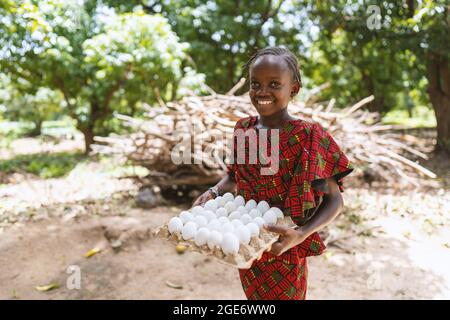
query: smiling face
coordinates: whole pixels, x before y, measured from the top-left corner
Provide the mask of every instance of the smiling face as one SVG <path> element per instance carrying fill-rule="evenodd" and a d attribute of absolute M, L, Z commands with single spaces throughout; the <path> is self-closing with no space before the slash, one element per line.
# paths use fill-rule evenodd
<path fill-rule="evenodd" d="M 294 81 L 292 72 L 282 57 L 273 55 L 265 55 L 256 59 L 250 67 L 250 89 L 249 94 L 253 105 L 261 116 L 270 116 L 281 111 L 286 108 L 291 97 L 298 93 L 300 87 L 298 82 Z"/>

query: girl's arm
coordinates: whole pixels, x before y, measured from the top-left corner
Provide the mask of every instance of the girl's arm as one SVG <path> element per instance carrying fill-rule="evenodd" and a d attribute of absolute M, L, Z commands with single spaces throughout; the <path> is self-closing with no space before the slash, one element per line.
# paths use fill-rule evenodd
<path fill-rule="evenodd" d="M 219 182 L 214 186 L 218 188 L 219 194 L 223 194 L 227 192 L 232 192 L 230 191 L 234 190 L 236 184 L 234 180 L 228 175 L 227 175 L 219 181 Z M 214 198 L 213 194 L 208 190 L 205 192 L 196 199 L 192 206 L 203 205 L 207 201 Z"/>
<path fill-rule="evenodd" d="M 342 196 L 337 183 L 334 178 L 330 178 L 326 180 L 327 182 L 327 193 L 324 194 L 322 202 L 317 210 L 316 214 L 303 226 L 297 229 L 302 233 L 307 235 L 304 239 L 313 233 L 318 231 L 322 229 L 333 221 L 342 210 L 344 205 Z"/>
<path fill-rule="evenodd" d="M 304 226 L 294 229 L 282 226 L 278 226 L 272 225 L 266 226 L 266 230 L 280 234 L 279 240 L 273 244 L 270 251 L 275 255 L 280 255 L 291 248 L 301 243 L 313 233 L 319 231 L 333 221 L 342 210 L 343 206 L 343 199 L 338 186 L 334 178 L 330 178 L 325 181 L 327 181 L 328 189 L 326 194 L 324 195 L 323 200 L 316 213 Z"/>

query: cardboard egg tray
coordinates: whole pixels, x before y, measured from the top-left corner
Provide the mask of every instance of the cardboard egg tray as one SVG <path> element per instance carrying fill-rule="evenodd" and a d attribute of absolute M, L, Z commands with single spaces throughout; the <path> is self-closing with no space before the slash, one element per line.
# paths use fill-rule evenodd
<path fill-rule="evenodd" d="M 265 250 L 270 248 L 273 243 L 277 241 L 279 235 L 268 231 L 264 229 L 260 229 L 260 233 L 258 237 L 251 237 L 249 245 L 241 244 L 238 253 L 233 255 L 226 255 L 218 246 L 212 251 L 206 244 L 200 247 L 195 244 L 194 240 L 183 240 L 180 233 L 176 233 L 170 234 L 168 230 L 168 226 L 166 222 L 165 224 L 159 227 L 155 231 L 156 235 L 167 240 L 176 245 L 181 244 L 185 245 L 189 250 L 200 253 L 207 256 L 211 256 L 215 258 L 220 262 L 240 269 L 249 269 L 254 261 L 260 259 Z M 294 227 L 296 226 L 290 217 L 285 217 L 282 219 L 278 219 L 276 225 L 282 225 L 290 227 Z"/>

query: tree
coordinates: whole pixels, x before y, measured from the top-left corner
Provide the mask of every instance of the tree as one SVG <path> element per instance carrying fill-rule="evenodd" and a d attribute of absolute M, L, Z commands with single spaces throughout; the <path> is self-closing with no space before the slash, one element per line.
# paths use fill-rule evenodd
<path fill-rule="evenodd" d="M 61 92 L 64 98 L 68 114 L 75 120 L 77 128 L 84 134 L 86 151 L 89 152 L 95 134 L 101 131 L 102 126 L 111 115 L 121 100 L 125 99 L 129 109 L 133 110 L 139 101 L 154 102 L 166 99 L 170 100 L 176 97 L 179 84 L 186 74 L 190 77 L 196 76 L 194 71 L 186 69 L 189 63 L 185 52 L 188 47 L 187 43 L 180 43 L 164 17 L 160 15 L 149 15 L 140 11 L 117 14 L 114 9 L 102 5 L 100 1 L 90 0 L 82 2 L 75 2 L 67 0 L 47 0 L 43 1 L 25 0 L 15 2 L 8 0 L 0 6 L 0 14 L 3 18 L 0 28 L 0 64 L 2 71 L 8 73 L 13 81 L 17 83 L 23 79 L 37 86 L 47 87 Z"/>
<path fill-rule="evenodd" d="M 137 7 L 142 9 L 149 13 L 160 13 L 167 18 L 173 29 L 182 40 L 190 43 L 189 53 L 195 63 L 197 71 L 206 75 L 206 81 L 210 87 L 219 92 L 226 92 L 243 77 L 248 77 L 242 67 L 256 50 L 271 45 L 284 45 L 299 54 L 303 53 L 304 46 L 302 34 L 307 27 L 303 24 L 308 21 L 301 11 L 295 8 L 286 0 L 266 0 L 262 1 L 246 0 L 214 0 L 188 0 L 184 1 L 174 0 L 132 0 L 128 1 L 118 0 L 107 0 L 108 4 L 123 12 L 128 12 Z"/>
<path fill-rule="evenodd" d="M 61 93 L 44 87 L 34 87 L 27 82 L 13 85 L 9 79 L 4 74 L 0 74 L 0 106 L 3 106 L 3 117 L 7 119 L 31 121 L 34 125 L 29 134 L 33 136 L 40 136 L 43 122 L 54 118 L 59 114 L 61 114 L 63 102 L 63 98 Z"/>
<path fill-rule="evenodd" d="M 342 91 L 337 82 L 331 83 L 335 92 L 342 92 L 358 100 L 365 93 L 374 94 L 379 101 L 393 100 L 396 92 L 404 92 L 414 88 L 421 88 L 424 79 L 428 90 L 421 90 L 422 95 L 421 99 L 430 101 L 437 119 L 437 138 L 436 151 L 450 153 L 450 84 L 449 60 L 450 56 L 450 32 L 449 9 L 447 1 L 425 1 L 417 2 L 412 0 L 399 2 L 371 1 L 370 6 L 364 2 L 356 2 L 351 4 L 343 0 L 330 2 L 318 1 L 310 1 L 309 14 L 320 30 L 317 40 L 322 60 L 333 66 L 349 66 L 354 69 L 354 76 L 346 74 L 346 70 L 338 69 L 343 72 L 342 78 L 346 80 L 345 86 L 357 89 L 350 91 Z M 336 39 L 343 41 L 336 46 Z M 364 85 L 367 90 L 361 90 Z"/>

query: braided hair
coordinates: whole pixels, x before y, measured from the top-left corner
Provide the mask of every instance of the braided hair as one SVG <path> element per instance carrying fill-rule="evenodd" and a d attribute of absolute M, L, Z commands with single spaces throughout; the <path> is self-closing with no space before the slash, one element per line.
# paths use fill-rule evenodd
<path fill-rule="evenodd" d="M 254 54 L 252 55 L 248 61 L 244 64 L 244 69 L 248 71 L 251 65 L 260 57 L 265 55 L 269 55 L 280 56 L 286 63 L 288 67 L 291 71 L 293 76 L 294 81 L 296 81 L 300 86 L 302 86 L 300 73 L 299 69 L 299 65 L 297 59 L 293 53 L 288 49 L 281 47 L 268 47 L 259 50 Z"/>

